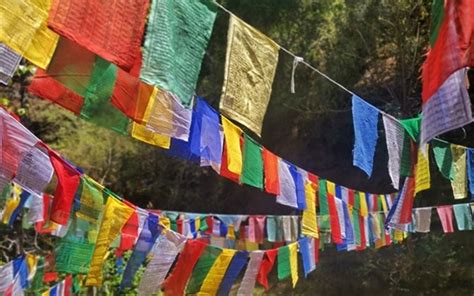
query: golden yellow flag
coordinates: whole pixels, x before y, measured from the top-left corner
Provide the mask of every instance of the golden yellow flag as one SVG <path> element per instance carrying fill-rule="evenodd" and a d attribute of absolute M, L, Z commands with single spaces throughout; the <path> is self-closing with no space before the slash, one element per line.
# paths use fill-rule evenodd
<path fill-rule="evenodd" d="M 59 36 L 47 27 L 48 14 L 51 4 L 51 0 L 13 0 L 0 2 L 0 17 L 1 21 L 0 30 L 0 42 L 5 44 L 37 66 L 41 68 L 46 69 L 54 53 L 59 37 Z"/>
<path fill-rule="evenodd" d="M 225 139 L 225 145 L 227 153 L 227 158 L 228 170 L 233 173 L 240 175 L 242 171 L 242 154 L 240 142 L 240 138 L 242 134 L 242 130 L 225 117 L 221 115 Z"/>
<path fill-rule="evenodd" d="M 115 238 L 119 235 L 122 228 L 133 213 L 134 209 L 122 202 L 110 196 L 107 201 L 103 215 L 103 217 L 97 240 L 92 259 L 86 283 L 87 286 L 100 286 L 102 283 L 102 267 L 109 247 Z"/>
<path fill-rule="evenodd" d="M 298 280 L 298 254 L 297 256 L 298 250 L 298 243 L 296 242 L 288 245 L 290 258 L 290 267 L 292 283 L 293 288 L 295 287 Z"/>
<path fill-rule="evenodd" d="M 260 135 L 264 116 L 269 102 L 274 78 L 278 61 L 279 46 L 273 41 L 257 30 L 233 15 L 231 15 L 229 23 L 226 59 L 224 83 L 220 104 L 221 113 L 243 124 L 257 134 Z"/>
<path fill-rule="evenodd" d="M 237 250 L 227 249 L 223 249 L 223 250 L 212 266 L 204 280 L 204 281 L 197 295 L 201 296 L 208 295 L 216 295 L 218 291 L 219 287 L 229 265 L 233 257 Z"/>
<path fill-rule="evenodd" d="M 453 158 L 454 175 L 454 179 L 450 182 L 453 190 L 454 198 L 457 199 L 462 199 L 466 197 L 468 193 L 467 190 L 467 186 L 466 163 L 467 165 L 466 156 L 466 148 L 456 145 L 451 145 L 451 150 Z"/>
<path fill-rule="evenodd" d="M 316 185 L 311 182 L 306 182 L 305 186 L 305 190 L 306 208 L 303 212 L 302 219 L 302 233 L 303 235 L 315 238 L 319 238 L 318 227 L 317 228 L 316 205 L 315 201 L 316 189 Z"/>
<path fill-rule="evenodd" d="M 428 157 L 424 155 L 421 149 L 418 150 L 417 162 L 415 170 L 415 194 L 421 191 L 429 189 L 431 184 L 430 181 L 430 170 Z M 428 152 L 429 147 L 425 148 Z"/>
<path fill-rule="evenodd" d="M 360 215 L 363 217 L 368 217 L 368 208 L 366 198 L 366 194 L 363 192 L 359 192 L 360 202 Z"/>

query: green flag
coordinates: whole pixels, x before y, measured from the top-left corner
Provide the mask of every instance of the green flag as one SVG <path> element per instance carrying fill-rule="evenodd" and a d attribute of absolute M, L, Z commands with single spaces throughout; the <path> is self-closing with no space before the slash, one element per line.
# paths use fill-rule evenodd
<path fill-rule="evenodd" d="M 206 247 L 195 266 L 192 273 L 189 283 L 187 287 L 186 294 L 193 294 L 198 293 L 200 289 L 203 282 L 212 266 L 222 251 L 220 248 L 212 246 L 206 246 Z"/>
<path fill-rule="evenodd" d="M 240 179 L 241 183 L 253 186 L 258 188 L 263 189 L 263 168 L 262 147 L 251 138 L 245 134 L 244 135 L 243 163 L 242 175 Z"/>
<path fill-rule="evenodd" d="M 330 231 L 331 227 L 330 226 L 329 211 L 329 207 L 327 197 L 327 183 L 325 179 L 319 179 L 319 196 L 318 201 L 319 199 L 320 219 L 320 230 L 323 231 Z"/>
<path fill-rule="evenodd" d="M 418 117 L 400 120 L 401 123 L 404 128 L 408 134 L 409 134 L 413 141 L 418 142 L 419 140 L 421 121 L 422 118 L 420 114 Z"/>
<path fill-rule="evenodd" d="M 444 15 L 444 4 L 445 0 L 433 0 L 431 12 L 431 16 L 430 37 L 430 42 L 431 48 L 433 48 L 437 39 L 439 32 L 439 30 L 443 21 Z"/>
<path fill-rule="evenodd" d="M 283 246 L 278 249 L 278 263 L 277 267 L 278 273 L 278 279 L 281 280 L 288 278 L 291 274 L 290 261 L 289 247 L 287 246 Z"/>
<path fill-rule="evenodd" d="M 434 156 L 437 166 L 441 173 L 444 177 L 450 180 L 454 180 L 453 157 L 451 151 L 450 144 L 445 142 L 439 141 L 435 139 L 432 142 L 432 148 Z"/>

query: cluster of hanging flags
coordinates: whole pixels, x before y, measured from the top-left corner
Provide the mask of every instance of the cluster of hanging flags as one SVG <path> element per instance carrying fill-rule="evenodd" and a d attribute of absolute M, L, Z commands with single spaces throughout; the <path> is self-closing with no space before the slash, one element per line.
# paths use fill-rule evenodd
<path fill-rule="evenodd" d="M 5 205 L 1 215 L 2 222 L 11 225 L 21 217 L 24 229 L 32 228 L 39 234 L 59 237 L 54 250 L 48 257 L 35 259 L 22 274 L 19 268 L 10 268 L 8 264 L 2 267 L 2 274 L 9 273 L 0 282 L 2 291 L 32 289 L 47 290 L 50 295 L 66 295 L 73 289 L 80 289 L 81 285 L 100 286 L 103 280 L 102 269 L 110 248 L 114 248 L 118 266 L 122 265 L 124 252 L 131 251 L 126 267 L 120 268 L 122 275 L 121 290 L 130 287 L 138 269 L 150 258 L 138 288 L 142 294 L 151 294 L 163 289 L 165 294 L 176 295 L 187 293 L 227 294 L 242 272 L 243 277 L 238 290 L 243 295 L 251 295 L 257 282 L 268 289 L 268 273 L 276 267 L 279 281 L 290 277 L 294 287 L 298 279 L 299 253 L 305 276 L 316 268 L 320 249 L 327 243 L 334 243 L 339 251 L 363 250 L 371 246 L 378 248 L 402 241 L 409 232 L 430 232 L 431 208 L 410 209 L 411 221 L 406 229 L 385 229 L 384 222 L 391 214 L 396 198 L 392 195 L 378 195 L 355 192 L 329 182 L 307 183 L 305 194 L 307 209 L 299 216 L 270 216 L 202 214 L 142 209 L 124 200 L 83 173 L 39 140 L 4 110 L 0 109 L 2 128 L 2 177 L 4 186 L 1 198 Z M 435 207 L 445 232 L 454 232 L 453 213 L 459 230 L 473 230 L 472 206 L 467 203 Z M 54 174 L 57 180 L 54 196 L 43 193 Z M 319 215 L 315 214 L 318 200 Z"/>

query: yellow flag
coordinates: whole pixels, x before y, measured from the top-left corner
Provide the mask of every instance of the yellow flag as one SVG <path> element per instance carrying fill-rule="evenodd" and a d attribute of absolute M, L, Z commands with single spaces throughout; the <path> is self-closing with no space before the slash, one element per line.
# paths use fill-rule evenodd
<path fill-rule="evenodd" d="M 20 202 L 20 199 L 18 198 L 11 198 L 6 201 L 6 204 L 3 212 L 2 221 L 3 224 L 8 224 L 8 223 L 13 212 L 18 206 Z"/>
<path fill-rule="evenodd" d="M 335 197 L 335 183 L 331 182 L 332 181 L 327 181 L 327 193 L 333 195 L 331 196 Z"/>
<path fill-rule="evenodd" d="M 298 243 L 296 242 L 288 245 L 290 258 L 290 267 L 292 283 L 293 288 L 295 287 L 298 280 L 298 254 L 297 256 L 298 250 Z"/>
<path fill-rule="evenodd" d="M 233 15 L 231 15 L 229 22 L 225 71 L 223 91 L 220 103 L 220 107 L 221 113 L 243 124 L 258 135 L 260 135 L 264 116 L 267 108 L 271 93 L 273 81 L 278 61 L 279 47 L 276 43 L 260 32 Z"/>
<path fill-rule="evenodd" d="M 235 231 L 234 226 L 235 225 L 232 224 L 228 225 L 227 238 L 233 240 L 235 240 Z M 198 229 L 200 228 L 195 228 Z"/>
<path fill-rule="evenodd" d="M 216 295 L 218 291 L 219 287 L 229 265 L 233 257 L 237 250 L 228 249 L 224 249 L 213 264 L 207 275 L 204 280 L 204 281 L 197 295 L 201 296 Z"/>
<path fill-rule="evenodd" d="M 421 191 L 426 190 L 430 188 L 430 174 L 429 161 L 427 155 L 425 156 L 421 149 L 418 149 L 417 164 L 416 163 L 415 174 L 415 194 Z M 426 149 L 428 150 L 428 146 Z"/>
<path fill-rule="evenodd" d="M 39 256 L 34 255 L 30 254 L 27 254 L 26 257 L 26 261 L 28 268 L 28 280 L 31 280 L 34 276 L 36 272 L 37 265 L 39 260 Z"/>
<path fill-rule="evenodd" d="M 317 228 L 316 206 L 315 199 L 316 189 L 316 185 L 311 182 L 306 182 L 305 186 L 305 190 L 306 208 L 303 212 L 302 219 L 302 233 L 303 235 L 315 238 L 319 238 L 318 227 Z"/>
<path fill-rule="evenodd" d="M 163 227 L 164 226 L 166 229 L 170 229 L 171 225 L 171 222 L 169 218 L 164 216 L 160 216 L 159 219 L 159 221 Z"/>
<path fill-rule="evenodd" d="M 225 145 L 227 153 L 228 170 L 233 173 L 240 175 L 242 171 L 242 153 L 240 143 L 240 138 L 242 134 L 242 130 L 225 117 L 221 116 L 225 139 Z"/>
<path fill-rule="evenodd" d="M 171 137 L 158 134 L 146 128 L 145 123 L 149 120 L 151 112 L 156 102 L 155 98 L 158 94 L 159 90 L 155 87 L 150 98 L 143 118 L 144 124 L 142 125 L 132 121 L 132 131 L 131 133 L 132 137 L 143 142 L 166 149 L 170 148 L 171 141 Z"/>
<path fill-rule="evenodd" d="M 467 161 L 466 160 L 466 149 L 463 147 L 455 145 L 451 145 L 451 150 L 453 158 L 454 175 L 454 179 L 450 182 L 453 190 L 454 198 L 457 199 L 462 199 L 467 197 L 467 184 L 466 165 Z"/>
<path fill-rule="evenodd" d="M 359 192 L 360 202 L 360 215 L 363 217 L 368 217 L 368 208 L 366 198 L 366 194 L 363 192 Z"/>
<path fill-rule="evenodd" d="M 51 59 L 59 39 L 59 36 L 47 27 L 47 21 L 51 0 L 12 0 L 0 2 L 0 18 L 1 22 L 0 29 L 0 42 L 5 44 L 37 66 L 41 68 L 46 69 Z"/>
<path fill-rule="evenodd" d="M 109 246 L 120 233 L 122 228 L 133 213 L 134 209 L 122 202 L 112 197 L 109 197 L 106 204 L 101 225 L 87 278 L 86 285 L 91 286 L 100 286 L 102 283 L 102 268 Z"/>
<path fill-rule="evenodd" d="M 381 200 L 382 208 L 383 211 L 386 215 L 388 212 L 388 208 L 385 197 L 384 195 L 379 195 L 379 199 Z"/>
<path fill-rule="evenodd" d="M 245 242 L 245 250 L 250 251 L 254 251 L 259 250 L 259 244 L 255 242 L 252 242 L 246 239 Z"/>

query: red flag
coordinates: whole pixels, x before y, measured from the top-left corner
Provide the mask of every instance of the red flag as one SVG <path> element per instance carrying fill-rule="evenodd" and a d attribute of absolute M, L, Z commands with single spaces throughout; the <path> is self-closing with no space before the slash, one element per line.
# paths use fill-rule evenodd
<path fill-rule="evenodd" d="M 165 295 L 183 295 L 186 284 L 194 268 L 194 267 L 205 248 L 206 244 L 196 240 L 188 240 L 186 243 L 184 248 L 180 255 L 174 269 L 171 274 L 166 280 L 163 284 L 163 287 Z"/>
<path fill-rule="evenodd" d="M 120 244 L 115 253 L 117 257 L 121 257 L 124 252 L 132 249 L 139 234 L 138 232 L 139 224 L 139 218 L 136 210 L 130 217 L 126 224 L 122 227 L 121 234 Z"/>
<path fill-rule="evenodd" d="M 414 200 L 415 192 L 415 178 L 411 177 L 408 177 L 407 187 L 405 193 L 405 198 L 403 198 L 402 210 L 401 208 L 399 223 L 402 224 L 407 224 L 411 223 L 412 219 L 412 212 Z"/>
<path fill-rule="evenodd" d="M 221 161 L 220 175 L 224 177 L 233 181 L 238 184 L 240 183 L 240 175 L 236 173 L 231 172 L 228 168 L 227 148 L 224 142 L 223 148 L 223 152 L 222 156 Z"/>
<path fill-rule="evenodd" d="M 80 173 L 70 165 L 65 162 L 57 153 L 50 149 L 47 150 L 58 180 L 55 192 L 51 210 L 50 220 L 58 224 L 65 225 L 67 224 L 70 214 L 75 195 L 80 183 Z"/>
<path fill-rule="evenodd" d="M 263 259 L 261 263 L 259 271 L 257 277 L 257 281 L 267 290 L 269 289 L 268 280 L 268 275 L 271 271 L 275 262 L 278 251 L 278 249 L 272 249 L 266 251 Z"/>
<path fill-rule="evenodd" d="M 70 296 L 71 295 L 72 285 L 73 283 L 72 276 L 73 275 L 69 274 L 65 277 L 64 294 L 62 295 L 66 296 Z"/>
<path fill-rule="evenodd" d="M 334 196 L 328 192 L 327 194 L 327 198 L 328 202 L 330 219 L 331 231 L 332 239 L 333 243 L 337 244 L 341 244 L 343 241 L 341 235 L 341 229 L 340 227 L 338 214 L 335 201 Z"/>
<path fill-rule="evenodd" d="M 366 246 L 366 242 L 365 227 L 365 220 L 363 216 L 359 215 L 359 219 L 360 237 L 360 246 L 357 246 L 356 249 L 358 251 L 365 250 Z"/>
<path fill-rule="evenodd" d="M 279 173 L 278 165 L 279 165 L 278 157 L 265 148 L 263 150 L 264 169 L 265 181 L 265 188 L 266 192 L 273 194 L 278 195 L 280 194 Z"/>

